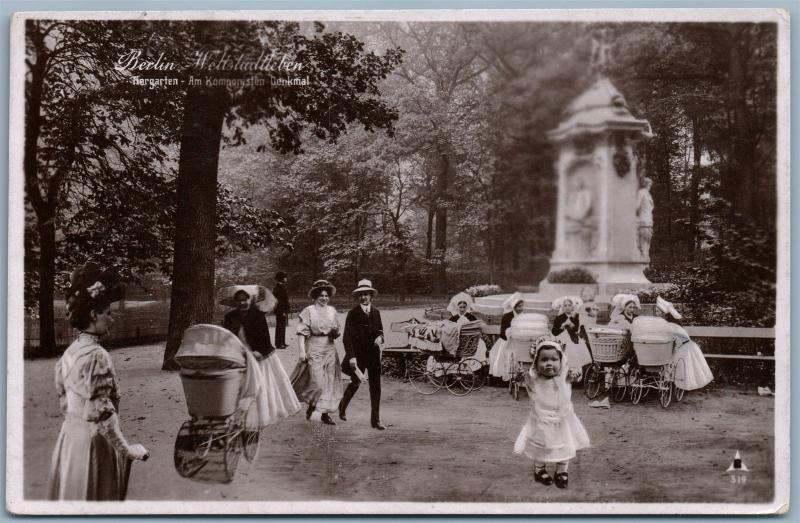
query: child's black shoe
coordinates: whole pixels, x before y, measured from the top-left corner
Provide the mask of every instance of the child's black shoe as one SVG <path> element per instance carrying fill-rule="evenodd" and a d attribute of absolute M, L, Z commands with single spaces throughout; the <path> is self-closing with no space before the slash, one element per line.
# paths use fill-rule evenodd
<path fill-rule="evenodd" d="M 544 485 L 550 485 L 553 480 L 551 476 L 547 473 L 546 469 L 542 469 L 535 472 L 534 477 L 535 481 L 543 484 Z"/>
<path fill-rule="evenodd" d="M 568 484 L 568 472 L 561 472 L 555 474 L 554 482 L 557 488 L 567 488 Z"/>

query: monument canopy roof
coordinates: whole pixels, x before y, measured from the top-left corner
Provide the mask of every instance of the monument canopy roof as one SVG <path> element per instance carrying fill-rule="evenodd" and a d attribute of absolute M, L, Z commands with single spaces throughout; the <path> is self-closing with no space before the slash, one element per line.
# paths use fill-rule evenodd
<path fill-rule="evenodd" d="M 652 134 L 648 120 L 636 119 L 631 113 L 623 96 L 606 76 L 601 75 L 587 90 L 571 102 L 566 110 L 567 118 L 554 130 L 548 132 L 548 136 L 553 140 L 559 141 L 580 134 L 602 132 L 608 130 L 637 131 L 648 137 Z"/>

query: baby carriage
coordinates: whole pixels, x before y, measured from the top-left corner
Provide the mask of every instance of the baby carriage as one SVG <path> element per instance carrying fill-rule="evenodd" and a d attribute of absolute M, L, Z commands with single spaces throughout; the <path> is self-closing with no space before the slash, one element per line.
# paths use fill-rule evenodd
<path fill-rule="evenodd" d="M 248 365 L 257 365 L 254 359 L 248 357 L 246 350 L 237 337 L 224 328 L 212 325 L 195 325 L 186 330 L 175 359 L 181 367 L 180 374 L 190 418 L 181 425 L 174 445 L 174 464 L 177 471 L 182 477 L 203 481 L 220 482 L 232 482 L 242 454 L 249 461 L 254 461 L 259 443 L 258 411 L 254 393 L 250 395 L 253 388 L 254 373 L 248 373 Z"/>
<path fill-rule="evenodd" d="M 409 331 L 409 338 L 411 346 L 419 350 L 422 357 L 415 358 L 409 371 L 409 379 L 413 387 L 421 394 L 432 394 L 445 387 L 451 394 L 462 396 L 482 387 L 484 383 L 484 377 L 482 373 L 483 364 L 477 359 L 472 357 L 476 354 L 482 333 L 478 320 L 461 325 L 458 337 L 458 344 L 452 352 L 447 351 L 442 342 L 420 342 Z"/>
<path fill-rule="evenodd" d="M 645 395 L 651 390 L 658 390 L 660 404 L 664 409 L 669 408 L 673 395 L 678 402 L 683 398 L 684 390 L 676 386 L 676 377 L 685 376 L 686 368 L 683 358 L 674 361 L 673 355 L 674 347 L 674 340 L 667 322 L 663 318 L 647 317 L 640 317 L 633 321 L 631 338 L 636 357 L 636 363 L 631 370 L 631 396 L 633 404 L 638 404 Z"/>
<path fill-rule="evenodd" d="M 629 383 L 628 361 L 630 350 L 630 345 L 626 330 L 599 327 L 589 329 L 587 333 L 592 361 L 584 377 L 584 392 L 589 399 L 595 399 L 603 388 L 610 388 L 610 397 L 618 403 L 624 400 L 628 391 Z"/>
<path fill-rule="evenodd" d="M 514 318 L 510 327 L 507 331 L 509 360 L 510 370 L 509 391 L 517 401 L 520 396 L 520 391 L 525 385 L 525 374 L 530 368 L 533 362 L 530 352 L 531 348 L 539 337 L 550 333 L 548 326 L 548 320 L 546 316 L 538 313 L 524 313 Z"/>

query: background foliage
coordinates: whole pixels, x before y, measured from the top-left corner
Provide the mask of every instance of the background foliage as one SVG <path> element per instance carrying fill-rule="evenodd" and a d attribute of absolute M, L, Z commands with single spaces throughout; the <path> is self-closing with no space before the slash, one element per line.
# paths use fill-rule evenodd
<path fill-rule="evenodd" d="M 226 116 L 225 142 L 220 152 L 217 283 L 253 279 L 263 284 L 277 270 L 287 270 L 292 288 L 302 289 L 322 275 L 346 287 L 367 276 L 385 293 L 444 293 L 482 284 L 498 284 L 506 291 L 534 286 L 546 275 L 553 244 L 556 191 L 553 164 L 556 153 L 544 133 L 558 124 L 569 101 L 590 85 L 589 54 L 594 25 L 498 23 L 343 23 L 326 26 L 324 34 L 343 33 L 344 48 L 357 55 L 363 49 L 382 55 L 397 48 L 394 68 L 379 86 L 380 95 L 396 116 L 391 135 L 352 125 L 339 125 L 335 143 L 314 124 L 305 128 L 263 125 L 252 100 Z M 687 306 L 688 317 L 723 325 L 773 325 L 775 312 L 776 222 L 775 150 L 776 28 L 770 24 L 636 24 L 605 24 L 613 33 L 614 62 L 610 75 L 636 115 L 650 120 L 655 136 L 639 150 L 639 170 L 654 180 L 655 222 L 649 279 L 675 284 L 665 291 L 669 298 Z M 176 102 L 157 90 L 152 97 L 133 96 L 127 83 L 117 78 L 95 78 L 92 64 L 136 35 L 91 30 L 64 32 L 86 66 L 78 77 L 58 66 L 41 114 L 47 131 L 38 141 L 51 176 L 71 157 L 63 152 L 78 143 L 79 157 L 98 161 L 64 167 L 69 174 L 59 194 L 56 269 L 61 272 L 91 251 L 128 270 L 131 280 L 155 271 L 170 275 L 174 213 Z M 38 217 L 29 197 L 26 230 L 26 306 L 37 304 Z M 310 106 L 316 120 L 324 120 L 329 100 L 318 97 L 296 101 Z M 264 145 L 266 135 L 286 141 L 288 154 Z"/>

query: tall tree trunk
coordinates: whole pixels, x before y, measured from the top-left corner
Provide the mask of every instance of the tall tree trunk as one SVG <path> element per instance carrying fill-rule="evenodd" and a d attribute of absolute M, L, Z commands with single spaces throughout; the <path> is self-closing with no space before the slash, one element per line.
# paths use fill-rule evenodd
<path fill-rule="evenodd" d="M 189 87 L 185 107 L 177 183 L 177 194 L 181 196 L 177 203 L 175 249 L 168 335 L 162 370 L 173 370 L 177 368 L 174 357 L 179 347 L 185 329 L 194 324 L 212 322 L 214 307 L 214 275 L 215 269 L 217 174 L 223 120 L 229 106 L 226 90 Z"/>
<path fill-rule="evenodd" d="M 447 209 L 450 161 L 448 155 L 444 154 L 441 157 L 441 167 L 437 181 L 437 200 L 443 204 L 437 206 L 435 228 L 435 238 L 434 249 L 435 257 L 437 261 L 434 276 L 433 289 L 435 294 L 444 294 L 447 290 L 447 269 L 446 262 L 447 240 Z"/>
<path fill-rule="evenodd" d="M 56 354 L 54 315 L 54 306 L 55 222 L 56 210 L 55 205 L 46 199 L 46 191 L 43 197 L 39 180 L 37 150 L 41 126 L 41 107 L 43 87 L 46 74 L 48 57 L 38 22 L 30 22 L 33 26 L 28 30 L 34 49 L 35 61 L 31 66 L 26 105 L 24 155 L 23 164 L 26 195 L 34 210 L 37 222 L 37 232 L 39 236 L 40 256 L 38 269 L 39 279 L 38 305 L 39 309 L 39 332 L 40 340 L 39 352 L 43 355 L 51 356 Z"/>
<path fill-rule="evenodd" d="M 49 218 L 45 216 L 39 216 L 38 228 L 40 244 L 39 275 L 40 284 L 39 289 L 39 352 L 45 356 L 53 356 L 57 354 L 55 331 L 54 298 L 56 245 L 55 240 L 55 225 L 54 220 L 55 210 L 53 208 Z"/>
<path fill-rule="evenodd" d="M 747 85 L 745 66 L 745 60 L 742 55 L 741 43 L 743 32 L 747 30 L 742 24 L 732 24 L 729 28 L 730 39 L 729 64 L 728 72 L 729 76 L 729 107 L 733 115 L 733 125 L 731 145 L 731 154 L 733 159 L 728 179 L 727 191 L 722 191 L 733 205 L 731 210 L 753 218 L 757 217 L 757 191 L 754 191 L 755 146 L 752 139 L 750 116 L 746 95 Z"/>
<path fill-rule="evenodd" d="M 319 256 L 320 250 L 319 248 L 317 231 L 315 229 L 312 234 L 312 283 L 319 278 L 319 273 L 318 269 L 320 262 Z"/>
<path fill-rule="evenodd" d="M 522 242 L 518 241 L 513 241 L 511 244 L 511 269 L 514 271 L 518 271 L 520 266 L 520 261 L 521 253 L 520 251 Z M 519 238 L 521 233 L 518 230 L 518 222 L 515 216 L 512 215 L 507 217 L 507 221 L 509 229 L 509 238 Z"/>
<path fill-rule="evenodd" d="M 687 251 L 694 258 L 698 248 L 699 229 L 699 218 L 700 214 L 699 203 L 699 191 L 701 175 L 701 164 L 702 148 L 700 132 L 699 118 L 695 115 L 692 120 L 693 160 L 693 165 L 691 182 L 690 207 L 690 232 L 687 243 Z"/>
<path fill-rule="evenodd" d="M 433 230 L 434 218 L 436 211 L 435 206 L 431 205 L 427 210 L 427 218 L 426 241 L 426 250 L 425 257 L 428 261 L 432 258 L 433 250 Z"/>

